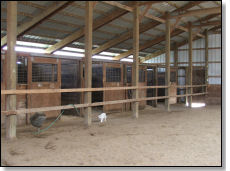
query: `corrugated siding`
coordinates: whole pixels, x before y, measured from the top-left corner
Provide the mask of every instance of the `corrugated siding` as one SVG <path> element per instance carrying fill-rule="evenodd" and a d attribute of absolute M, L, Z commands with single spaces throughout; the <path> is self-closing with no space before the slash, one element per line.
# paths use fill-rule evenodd
<path fill-rule="evenodd" d="M 216 63 L 209 63 L 208 70 L 209 80 L 209 84 L 221 84 L 221 77 L 215 77 L 217 76 L 221 76 L 221 49 L 209 49 L 209 62 L 218 62 Z M 180 63 L 181 62 L 182 64 L 178 64 L 178 66 L 188 66 L 188 50 L 184 50 L 188 48 L 188 44 L 185 45 L 180 47 L 178 53 L 178 62 Z M 211 34 L 213 35 L 209 35 L 209 48 L 220 48 L 221 46 L 221 35 L 219 34 Z M 205 50 L 203 49 L 200 50 L 198 49 L 194 50 L 193 51 L 193 62 L 205 62 Z M 165 62 L 165 54 L 163 54 L 159 56 L 149 60 L 144 63 L 160 63 L 164 64 Z M 205 41 L 204 39 L 200 39 L 193 42 L 193 48 L 205 48 Z M 205 66 L 205 63 L 194 63 L 193 66 Z M 172 50 L 171 53 L 171 62 L 173 62 L 174 54 Z"/>
<path fill-rule="evenodd" d="M 163 54 L 159 56 L 146 61 L 143 63 L 165 63 L 165 54 Z M 172 50 L 170 53 L 170 63 L 172 63 L 174 62 L 174 53 Z M 172 65 L 174 64 L 170 64 Z"/>

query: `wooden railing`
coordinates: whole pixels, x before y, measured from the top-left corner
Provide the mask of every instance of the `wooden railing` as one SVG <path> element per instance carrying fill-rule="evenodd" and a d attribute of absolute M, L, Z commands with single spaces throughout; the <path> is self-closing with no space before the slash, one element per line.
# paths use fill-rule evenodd
<path fill-rule="evenodd" d="M 204 93 L 185 94 L 181 95 L 167 96 L 149 97 L 134 99 L 129 99 L 112 101 L 108 101 L 92 103 L 82 104 L 65 105 L 61 106 L 44 107 L 36 108 L 24 109 L 20 109 L 12 111 L 1 111 L 1 114 L 4 115 L 20 114 L 37 112 L 41 112 L 66 109 L 78 108 L 89 107 L 106 105 L 117 104 L 134 102 L 145 101 L 150 100 L 165 99 L 172 97 L 180 97 L 191 96 L 204 95 L 208 93 L 206 92 L 202 92 Z M 1 90 L 1 95 L 9 95 L 30 94 L 51 93 L 82 92 L 88 92 L 101 91 L 122 90 L 142 89 L 165 88 L 169 88 L 169 86 L 140 86 L 142 87 L 136 86 L 132 86 L 130 87 L 116 87 L 96 88 L 86 88 L 66 89 L 43 89 L 23 90 Z M 174 86 L 178 88 L 197 87 L 204 87 L 207 85 L 185 85 L 183 86 Z"/>

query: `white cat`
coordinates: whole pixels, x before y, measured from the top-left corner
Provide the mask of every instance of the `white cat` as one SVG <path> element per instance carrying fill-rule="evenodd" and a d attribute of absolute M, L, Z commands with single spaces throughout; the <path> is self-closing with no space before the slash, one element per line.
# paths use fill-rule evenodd
<path fill-rule="evenodd" d="M 98 115 L 98 119 L 99 117 L 101 124 L 104 120 L 105 122 L 107 117 L 106 114 L 106 113 L 101 113 L 103 114 Z"/>

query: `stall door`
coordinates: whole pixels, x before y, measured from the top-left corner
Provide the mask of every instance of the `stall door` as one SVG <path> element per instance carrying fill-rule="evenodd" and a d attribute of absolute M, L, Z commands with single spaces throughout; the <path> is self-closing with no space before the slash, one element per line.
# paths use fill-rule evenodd
<path fill-rule="evenodd" d="M 146 66 L 139 66 L 139 86 L 146 86 L 147 84 L 147 77 Z M 125 76 L 124 86 L 132 86 L 132 66 L 130 65 L 126 65 Z M 147 90 L 145 89 L 139 89 L 139 98 L 143 98 L 146 97 L 147 93 L 146 94 Z M 127 90 L 126 89 L 125 94 L 126 99 L 132 99 L 132 90 Z M 139 109 L 144 109 L 146 104 L 146 101 L 140 101 L 139 104 Z M 125 106 L 125 110 L 127 111 L 132 109 L 131 107 L 131 103 L 126 103 Z"/>
<path fill-rule="evenodd" d="M 124 83 L 123 81 L 124 86 L 130 87 L 132 84 L 132 66 L 128 64 L 126 64 L 123 66 L 124 72 Z M 132 99 L 132 90 L 125 90 L 125 99 Z M 131 103 L 125 103 L 124 105 L 125 111 L 130 111 L 131 109 Z"/>
<path fill-rule="evenodd" d="M 205 69 L 204 67 L 200 67 L 196 66 L 198 67 L 193 67 L 192 82 L 193 85 L 201 85 L 205 84 Z M 193 96 L 193 102 L 204 102 L 205 100 L 205 96 L 203 95 L 201 96 Z M 205 87 L 194 87 L 193 89 L 193 93 L 201 93 L 205 91 Z"/>
<path fill-rule="evenodd" d="M 28 89 L 59 89 L 61 86 L 61 61 L 57 59 L 45 58 L 31 57 L 28 61 Z M 31 108 L 45 107 L 52 106 L 60 106 L 61 104 L 61 93 L 52 93 L 48 94 L 32 94 L 28 96 L 28 107 Z M 47 115 L 47 118 L 52 118 L 57 117 L 60 112 L 60 110 L 56 111 L 49 111 L 44 113 Z"/>
<path fill-rule="evenodd" d="M 156 70 L 157 68 L 153 66 L 148 66 L 147 69 L 147 86 L 156 86 L 157 84 L 157 70 Z M 157 95 L 157 89 L 147 89 L 147 97 L 156 97 Z M 147 104 L 155 107 L 157 106 L 157 100 L 151 100 L 147 101 Z"/>
<path fill-rule="evenodd" d="M 122 87 L 123 85 L 123 69 L 122 64 L 116 64 L 108 63 L 104 63 L 103 66 L 103 87 Z M 109 101 L 122 100 L 125 98 L 125 94 L 124 90 L 118 90 L 114 91 L 105 91 L 103 95 L 104 97 L 104 101 Z M 117 104 L 113 105 L 104 105 L 104 109 L 103 107 L 104 112 L 119 112 L 123 110 L 123 104 Z"/>

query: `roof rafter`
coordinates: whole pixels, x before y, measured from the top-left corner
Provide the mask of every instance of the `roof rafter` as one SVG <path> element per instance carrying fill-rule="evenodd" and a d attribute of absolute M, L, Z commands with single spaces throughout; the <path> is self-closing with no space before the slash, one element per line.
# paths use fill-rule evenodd
<path fill-rule="evenodd" d="M 127 32 L 122 34 L 121 36 L 117 37 L 114 39 L 112 39 L 107 42 L 99 47 L 94 49 L 92 52 L 93 55 L 97 54 L 105 50 L 110 48 L 111 47 L 116 45 L 132 37 L 132 30 L 131 30 Z M 155 21 L 151 21 L 151 22 L 144 24 L 143 23 L 140 27 L 140 34 L 157 26 L 160 24 L 161 24 L 161 22 Z M 185 10 L 189 9 L 202 2 L 200 0 L 198 4 L 198 2 L 191 2 L 182 7 L 181 8 Z M 104 1 L 102 2 L 107 3 L 111 5 L 115 4 L 115 6 L 119 7 L 118 2 L 108 1 Z M 180 9 L 176 9 L 176 10 L 172 12 L 179 11 L 180 11 Z M 122 7 L 122 8 L 126 9 L 123 4 Z M 164 20 L 164 19 L 159 18 L 159 19 Z M 164 18 L 164 15 L 161 17 Z M 186 28 L 183 29 L 187 30 Z"/>
<path fill-rule="evenodd" d="M 63 1 L 53 5 L 52 5 L 46 10 L 39 15 L 38 15 L 35 17 L 30 21 L 25 23 L 18 27 L 17 32 L 17 36 L 19 36 L 23 34 L 27 31 L 31 29 L 39 24 L 47 18 L 51 17 L 53 15 L 67 6 L 71 3 L 73 2 L 71 1 Z M 2 38 L 1 39 L 1 47 L 3 47 L 7 42 L 7 35 Z"/>
<path fill-rule="evenodd" d="M 68 44 L 69 44 L 78 39 L 84 36 L 84 27 L 83 27 L 79 30 L 78 30 L 72 34 L 68 36 L 61 41 L 50 47 L 46 49 L 46 53 L 52 53 L 57 50 L 63 47 Z M 101 27 L 115 19 L 121 16 L 126 14 L 128 12 L 125 10 L 116 10 L 111 12 L 107 15 L 100 18 L 93 22 L 93 30 L 95 30 Z"/>
<path fill-rule="evenodd" d="M 163 36 L 165 35 L 161 36 L 153 40 L 148 42 L 148 43 L 141 45 L 140 44 L 140 48 L 138 49 L 143 50 L 147 48 L 155 45 L 156 44 L 160 43 L 160 42 L 165 40 L 165 36 Z M 128 56 L 132 54 L 132 49 L 130 49 L 130 50 L 119 55 L 115 57 L 114 56 L 114 60 L 119 60 Z M 178 35 L 184 32 L 180 30 L 178 32 L 178 28 L 177 30 L 173 31 L 171 35 L 171 37 L 177 36 Z M 199 34 L 194 34 L 194 36 L 196 36 Z M 203 18 L 206 18 L 204 19 L 208 18 L 208 16 Z M 215 17 L 214 15 L 213 17 Z"/>
<path fill-rule="evenodd" d="M 212 14 L 221 13 L 221 8 L 219 7 L 215 7 L 213 8 L 208 8 L 195 10 L 187 11 L 186 13 L 173 16 L 171 14 L 170 18 L 186 17 L 191 16 L 205 14 Z"/>

